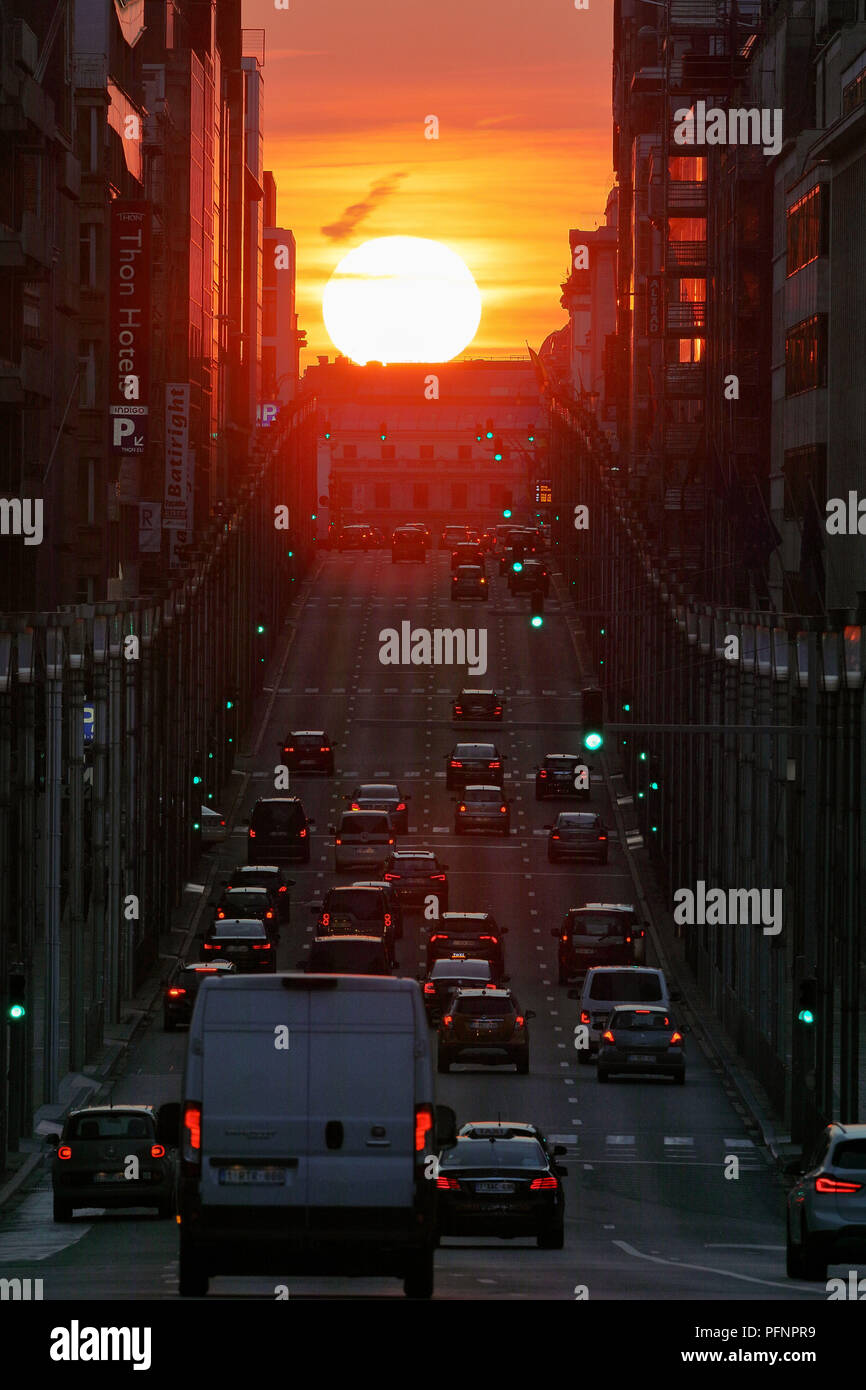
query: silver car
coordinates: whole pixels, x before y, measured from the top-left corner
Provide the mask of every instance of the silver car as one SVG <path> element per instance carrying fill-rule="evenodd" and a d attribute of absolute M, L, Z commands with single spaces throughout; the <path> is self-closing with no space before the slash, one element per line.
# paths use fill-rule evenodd
<path fill-rule="evenodd" d="M 786 1271 L 790 1278 L 824 1282 L 829 1263 L 852 1260 L 857 1263 L 866 1259 L 866 1123 L 844 1125 L 835 1122 L 825 1127 L 806 1163 L 805 1172 L 801 1161 L 788 1165 L 787 1172 L 798 1177 L 787 1196 Z"/>
<path fill-rule="evenodd" d="M 489 597 L 487 580 L 482 568 L 476 565 L 461 565 L 452 573 L 451 594 L 451 599 L 479 599 L 487 601 Z"/>
<path fill-rule="evenodd" d="M 337 872 L 362 866 L 381 869 L 394 848 L 397 839 L 391 827 L 389 812 L 382 810 L 343 811 L 338 825 L 328 827 L 334 837 L 335 868 Z"/>

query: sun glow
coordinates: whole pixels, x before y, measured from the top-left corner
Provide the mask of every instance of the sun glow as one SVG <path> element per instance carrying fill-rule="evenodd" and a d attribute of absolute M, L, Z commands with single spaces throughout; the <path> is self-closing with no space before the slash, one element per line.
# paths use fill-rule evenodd
<path fill-rule="evenodd" d="M 323 293 L 323 317 L 328 334 L 341 353 L 362 365 L 369 361 L 393 362 L 443 362 L 452 359 L 472 341 L 481 320 L 481 296 L 471 272 L 460 257 L 444 244 L 423 238 L 396 236 L 369 240 L 347 254 L 336 267 Z"/>

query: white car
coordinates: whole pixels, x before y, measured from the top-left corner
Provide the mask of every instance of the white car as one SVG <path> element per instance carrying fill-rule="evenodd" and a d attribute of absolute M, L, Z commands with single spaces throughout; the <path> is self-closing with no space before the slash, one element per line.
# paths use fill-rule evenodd
<path fill-rule="evenodd" d="M 631 1004 L 656 1005 L 668 1010 L 672 1001 L 663 971 L 657 968 L 621 965 L 592 967 L 587 970 L 582 987 L 569 990 L 569 997 L 580 999 L 580 1024 L 589 1027 L 589 1047 L 578 1049 L 578 1062 L 585 1065 L 597 1054 L 601 1033 L 606 1029 L 609 1017 L 616 1006 Z M 673 998 L 679 1002 L 680 996 L 675 992 Z"/>
<path fill-rule="evenodd" d="M 200 830 L 202 842 L 211 843 L 220 843 L 226 840 L 229 833 L 225 819 L 220 813 L 206 806 L 200 806 Z"/>

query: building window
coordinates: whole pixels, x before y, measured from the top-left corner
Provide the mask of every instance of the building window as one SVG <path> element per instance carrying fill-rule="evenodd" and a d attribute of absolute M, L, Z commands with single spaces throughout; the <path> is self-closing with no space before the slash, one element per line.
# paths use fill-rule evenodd
<path fill-rule="evenodd" d="M 458 459 L 461 461 L 471 461 L 473 456 L 472 445 L 458 445 Z"/>
<path fill-rule="evenodd" d="M 95 525 L 95 489 L 96 463 L 94 459 L 79 459 L 78 470 L 79 479 L 78 492 L 78 499 L 80 510 L 79 519 L 81 525 Z"/>
<path fill-rule="evenodd" d="M 842 99 L 842 115 L 846 116 L 859 105 L 866 101 L 866 70 L 843 88 Z"/>
<path fill-rule="evenodd" d="M 458 510 L 465 510 L 468 505 L 468 488 L 466 483 L 453 482 L 451 485 L 451 508 Z"/>
<path fill-rule="evenodd" d="M 421 445 L 419 448 L 419 458 L 422 460 L 434 460 L 434 445 Z"/>
<path fill-rule="evenodd" d="M 374 489 L 375 503 L 375 507 L 377 511 L 386 510 L 390 509 L 391 504 L 390 497 L 390 484 L 386 482 L 377 482 Z"/>
<path fill-rule="evenodd" d="M 97 288 L 99 267 L 98 254 L 99 245 L 98 234 L 100 230 L 96 224 L 83 224 L 80 229 L 80 267 L 79 271 L 80 285 L 82 289 Z"/>
<path fill-rule="evenodd" d="M 391 461 L 395 460 L 396 454 L 396 450 L 394 445 L 381 445 L 381 459 L 384 461 Z"/>
<path fill-rule="evenodd" d="M 786 371 L 786 396 L 826 386 L 827 348 L 827 314 L 816 314 L 796 325 L 786 335 L 785 355 Z"/>
<path fill-rule="evenodd" d="M 795 203 L 787 212 L 787 276 L 789 277 L 821 255 L 826 254 L 826 224 L 825 207 L 826 201 L 823 197 L 821 185 L 817 185 Z"/>
<path fill-rule="evenodd" d="M 96 375 L 96 342 L 92 340 L 81 340 L 79 350 L 79 407 L 83 409 L 94 409 L 96 405 L 97 382 Z"/>
<path fill-rule="evenodd" d="M 429 505 L 429 486 L 425 483 L 413 483 L 413 507 L 416 509 L 426 509 Z"/>

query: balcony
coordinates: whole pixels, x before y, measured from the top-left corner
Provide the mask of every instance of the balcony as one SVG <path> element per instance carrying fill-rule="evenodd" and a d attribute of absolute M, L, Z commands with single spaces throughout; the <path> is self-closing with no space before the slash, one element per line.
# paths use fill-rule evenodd
<path fill-rule="evenodd" d="M 701 398 L 705 395 L 706 379 L 706 370 L 704 362 L 670 364 L 665 367 L 664 378 L 665 393 L 668 397 L 681 398 Z"/>
<path fill-rule="evenodd" d="M 702 181 L 673 181 L 668 184 L 667 193 L 667 210 L 669 214 L 674 215 L 686 216 L 690 215 L 701 216 L 705 215 L 707 206 L 706 183 Z"/>
<path fill-rule="evenodd" d="M 5 359 L 0 359 L 0 405 L 16 405 L 23 404 L 27 394 L 47 395 L 49 389 L 44 357 L 41 349 L 26 345 L 21 347 L 21 359 L 19 363 L 14 363 Z"/>
<path fill-rule="evenodd" d="M 697 241 L 675 241 L 668 239 L 666 243 L 665 262 L 665 272 L 680 275 L 684 268 L 689 270 L 700 271 L 706 267 L 707 259 L 707 243 L 705 239 Z"/>
<path fill-rule="evenodd" d="M 700 441 L 704 427 L 702 423 L 694 422 L 681 422 L 677 423 L 666 424 L 664 428 L 664 449 L 667 454 L 690 456 L 696 449 Z"/>
<path fill-rule="evenodd" d="M 696 31 L 701 32 L 725 32 L 731 24 L 726 0 L 670 0 L 669 19 L 670 30 L 676 32 Z"/>
<path fill-rule="evenodd" d="M 676 336 L 704 336 L 706 328 L 706 301 L 675 301 L 668 303 L 666 315 L 666 333 Z"/>

